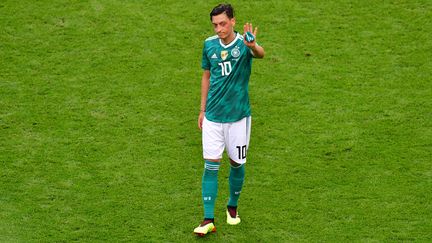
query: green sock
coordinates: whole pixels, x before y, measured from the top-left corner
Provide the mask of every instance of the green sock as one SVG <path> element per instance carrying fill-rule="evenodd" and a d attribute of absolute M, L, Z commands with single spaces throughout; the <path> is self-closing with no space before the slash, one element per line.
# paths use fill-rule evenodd
<path fill-rule="evenodd" d="M 232 206 L 235 207 L 237 206 L 244 180 L 245 176 L 245 167 L 243 163 L 241 166 L 235 167 L 231 166 L 229 178 L 230 195 L 228 203 L 228 206 Z"/>
<path fill-rule="evenodd" d="M 217 196 L 218 184 L 218 172 L 220 164 L 221 163 L 217 162 L 205 161 L 205 167 L 202 179 L 202 195 L 204 207 L 204 218 L 209 219 L 214 219 L 214 213 L 215 201 Z"/>

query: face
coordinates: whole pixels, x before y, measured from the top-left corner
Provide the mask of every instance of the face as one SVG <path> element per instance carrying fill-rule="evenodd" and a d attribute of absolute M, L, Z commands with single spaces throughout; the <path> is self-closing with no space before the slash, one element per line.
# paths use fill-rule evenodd
<path fill-rule="evenodd" d="M 224 12 L 220 14 L 212 17 L 212 24 L 215 32 L 219 37 L 221 39 L 228 39 L 232 35 L 234 34 L 235 18 L 229 19 L 229 18 Z"/>

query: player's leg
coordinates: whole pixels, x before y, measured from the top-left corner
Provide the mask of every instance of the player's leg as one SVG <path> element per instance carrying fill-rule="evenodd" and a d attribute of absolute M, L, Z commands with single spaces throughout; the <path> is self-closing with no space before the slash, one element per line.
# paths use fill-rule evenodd
<path fill-rule="evenodd" d="M 201 236 L 211 232 L 216 231 L 214 224 L 214 211 L 218 188 L 218 172 L 224 148 L 223 130 L 221 124 L 212 122 L 204 118 L 202 132 L 203 153 L 204 161 L 204 171 L 202 179 L 202 196 L 204 208 L 204 220 L 193 232 Z"/>
<path fill-rule="evenodd" d="M 203 175 L 202 180 L 202 194 L 204 209 L 204 220 L 213 222 L 214 218 L 214 212 L 215 202 L 217 197 L 218 185 L 218 173 L 220 162 L 216 162 L 205 160 L 205 166 Z"/>
<path fill-rule="evenodd" d="M 230 196 L 227 205 L 227 223 L 234 225 L 240 223 L 240 218 L 238 217 L 237 210 L 238 202 L 243 185 L 245 176 L 245 167 L 247 152 L 249 146 L 251 126 L 251 118 L 247 117 L 237 122 L 230 124 L 228 130 L 227 150 L 230 158 L 230 165 L 231 165 L 229 178 L 229 182 Z"/>
<path fill-rule="evenodd" d="M 229 179 L 229 186 L 230 196 L 227 205 L 227 223 L 233 225 L 240 224 L 240 218 L 237 210 L 238 202 L 243 185 L 245 176 L 245 164 L 239 164 L 230 159 L 230 166 L 231 164 Z"/>

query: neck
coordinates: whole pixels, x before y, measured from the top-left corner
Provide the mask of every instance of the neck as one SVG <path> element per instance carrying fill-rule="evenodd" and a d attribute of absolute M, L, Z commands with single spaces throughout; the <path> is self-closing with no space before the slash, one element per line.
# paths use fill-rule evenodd
<path fill-rule="evenodd" d="M 233 30 L 230 35 L 223 39 L 221 39 L 223 44 L 227 45 L 228 44 L 232 42 L 235 38 L 236 36 L 236 34 Z"/>

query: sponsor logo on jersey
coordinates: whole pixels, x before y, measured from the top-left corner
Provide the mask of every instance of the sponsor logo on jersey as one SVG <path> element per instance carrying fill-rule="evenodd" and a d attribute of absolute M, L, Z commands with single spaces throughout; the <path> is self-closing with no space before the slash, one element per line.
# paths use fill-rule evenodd
<path fill-rule="evenodd" d="M 217 59 L 217 56 L 215 52 L 211 57 L 211 59 Z"/>
<path fill-rule="evenodd" d="M 221 56 L 222 60 L 226 60 L 228 56 L 228 51 L 224 50 L 222 51 L 221 52 Z"/>
<path fill-rule="evenodd" d="M 235 48 L 231 50 L 231 55 L 235 58 L 239 57 L 240 55 L 240 51 L 238 46 L 235 47 Z"/>

